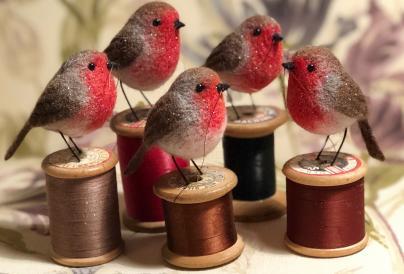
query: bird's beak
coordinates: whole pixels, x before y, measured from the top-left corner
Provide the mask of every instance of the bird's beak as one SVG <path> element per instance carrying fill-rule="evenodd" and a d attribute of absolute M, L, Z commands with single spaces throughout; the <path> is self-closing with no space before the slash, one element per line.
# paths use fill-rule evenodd
<path fill-rule="evenodd" d="M 295 66 L 293 62 L 285 62 L 287 63 L 282 63 L 282 65 L 285 69 L 290 70 L 294 69 Z"/>
<path fill-rule="evenodd" d="M 216 88 L 219 93 L 223 93 L 225 91 L 229 88 L 230 88 L 230 85 L 225 83 L 221 83 L 217 84 Z"/>
<path fill-rule="evenodd" d="M 113 68 L 118 68 L 118 64 L 117 63 L 112 61 L 108 61 L 107 63 L 107 67 L 109 71 L 110 70 Z"/>
<path fill-rule="evenodd" d="M 275 42 L 281 42 L 283 39 L 284 38 L 280 35 L 282 34 L 276 33 L 275 32 L 272 36 L 272 41 Z"/>
<path fill-rule="evenodd" d="M 185 24 L 178 19 L 174 22 L 174 28 L 178 30 L 179 29 L 185 26 Z"/>

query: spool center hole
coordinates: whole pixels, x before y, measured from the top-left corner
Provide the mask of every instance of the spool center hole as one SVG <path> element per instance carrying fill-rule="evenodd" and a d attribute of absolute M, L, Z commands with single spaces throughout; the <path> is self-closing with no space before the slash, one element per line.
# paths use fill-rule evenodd
<path fill-rule="evenodd" d="M 202 180 L 203 179 L 201 175 L 197 174 L 192 174 L 188 176 L 187 177 L 187 178 L 191 184 L 192 183 L 197 182 Z"/>

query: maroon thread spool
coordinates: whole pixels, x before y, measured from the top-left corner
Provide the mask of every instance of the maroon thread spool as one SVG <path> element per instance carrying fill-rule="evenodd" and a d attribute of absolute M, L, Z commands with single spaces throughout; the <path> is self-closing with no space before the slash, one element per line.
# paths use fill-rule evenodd
<path fill-rule="evenodd" d="M 121 254 L 123 245 L 121 237 L 117 188 L 115 168 L 117 157 L 113 152 L 100 148 L 84 149 L 78 163 L 68 149 L 58 151 L 47 156 L 42 163 L 42 167 L 46 175 L 46 184 L 49 215 L 52 252 L 52 259 L 59 264 L 75 267 L 92 266 L 109 262 Z"/>
<path fill-rule="evenodd" d="M 111 128 L 117 135 L 117 141 L 118 153 L 121 170 L 126 210 L 123 215 L 123 222 L 127 228 L 139 232 L 157 233 L 165 231 L 164 216 L 161 201 L 153 192 L 153 186 L 161 176 L 176 169 L 175 165 L 170 155 L 157 147 L 151 148 L 144 156 L 143 161 L 136 172 L 129 176 L 123 175 L 129 161 L 142 144 L 145 124 L 149 109 L 135 109 L 136 113 L 141 121 L 133 121 L 133 116 L 130 110 L 126 110 L 115 115 L 111 121 Z M 182 167 L 189 166 L 188 162 L 180 158 L 176 158 L 178 164 Z"/>
<path fill-rule="evenodd" d="M 320 160 L 316 160 L 316 153 L 300 155 L 293 158 L 284 165 L 283 172 L 286 176 L 287 190 L 287 230 L 284 243 L 292 250 L 303 255 L 314 257 L 340 257 L 355 253 L 363 249 L 367 244 L 368 238 L 365 228 L 364 193 L 364 178 L 366 171 L 366 166 L 361 159 L 349 154 L 340 153 L 337 160 L 333 166 L 329 165 L 336 152 L 323 152 Z"/>

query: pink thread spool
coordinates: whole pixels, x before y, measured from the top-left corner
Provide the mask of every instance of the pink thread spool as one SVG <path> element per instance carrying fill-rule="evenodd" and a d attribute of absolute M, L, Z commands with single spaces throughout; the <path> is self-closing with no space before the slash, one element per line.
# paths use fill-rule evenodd
<path fill-rule="evenodd" d="M 159 148 L 155 147 L 151 148 L 145 155 L 142 163 L 136 172 L 129 176 L 124 176 L 123 173 L 126 168 L 129 161 L 142 144 L 146 119 L 149 109 L 136 109 L 136 113 L 141 120 L 139 121 L 132 121 L 132 115 L 130 110 L 126 110 L 117 114 L 111 119 L 111 128 L 117 135 L 118 155 L 121 169 L 126 211 L 123 215 L 123 221 L 126 227 L 132 230 L 139 232 L 157 233 L 165 231 L 164 216 L 161 201 L 153 192 L 153 185 L 158 181 L 160 177 L 176 169 L 175 165 L 172 160 L 171 156 Z M 180 167 L 187 167 L 190 163 L 180 158 L 176 158 Z"/>

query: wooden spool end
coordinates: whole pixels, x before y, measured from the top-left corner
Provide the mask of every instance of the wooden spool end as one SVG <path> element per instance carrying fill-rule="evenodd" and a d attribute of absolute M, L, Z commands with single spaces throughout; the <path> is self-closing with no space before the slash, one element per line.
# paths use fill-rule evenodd
<path fill-rule="evenodd" d="M 255 201 L 251 201 L 233 200 L 234 214 L 236 222 L 258 222 L 276 219 L 286 214 L 286 195 L 284 191 L 278 191 L 274 195 L 268 198 L 260 200 Z"/>
<path fill-rule="evenodd" d="M 196 175 L 198 174 L 196 169 L 190 167 L 183 169 L 185 175 L 191 183 L 185 188 L 185 183 L 180 174 L 176 171 L 167 174 L 161 178 L 154 187 L 154 191 L 156 195 L 165 200 L 170 202 L 184 204 L 192 204 L 208 202 L 222 197 L 230 192 L 235 186 L 237 182 L 237 176 L 230 170 L 222 167 L 212 166 L 207 166 L 202 169 L 203 174 L 201 180 L 195 182 Z M 189 256 L 177 254 L 169 249 L 166 243 L 163 247 L 162 254 L 165 261 L 172 265 L 185 268 L 196 269 L 208 268 L 222 265 L 232 261 L 240 256 L 244 247 L 244 244 L 241 237 L 237 234 L 237 240 L 232 246 L 220 252 L 213 254 L 198 256 Z"/>
<path fill-rule="evenodd" d="M 366 164 L 359 158 L 353 155 L 345 153 L 340 153 L 337 160 L 332 167 L 330 164 L 336 152 L 323 152 L 320 161 L 316 160 L 317 153 L 299 155 L 286 162 L 283 168 L 283 172 L 287 178 L 295 183 L 308 186 L 328 188 L 336 186 L 342 186 L 354 183 L 363 178 L 367 169 Z M 329 258 L 345 256 L 353 254 L 365 248 L 368 241 L 368 236 L 365 231 L 363 239 L 351 245 L 337 248 L 314 248 L 301 245 L 291 240 L 285 234 L 285 245 L 290 249 L 295 252 L 306 256 L 313 257 Z"/>
<path fill-rule="evenodd" d="M 339 248 L 329 249 L 323 249 L 311 248 L 300 245 L 293 242 L 285 235 L 284 241 L 286 246 L 291 250 L 299 254 L 310 257 L 323 258 L 333 258 L 346 256 L 351 255 L 360 251 L 365 248 L 368 242 L 368 236 L 366 232 L 363 239 L 357 243 L 349 246 Z"/>
<path fill-rule="evenodd" d="M 113 131 L 118 135 L 127 137 L 138 138 L 143 138 L 144 130 L 145 125 L 147 116 L 151 108 L 136 108 L 134 109 L 140 120 L 139 121 L 135 121 L 132 113 L 130 109 L 121 112 L 117 114 L 111 119 L 110 126 Z"/>
<path fill-rule="evenodd" d="M 118 248 L 114 249 L 107 253 L 100 256 L 89 258 L 68 258 L 57 255 L 52 249 L 51 256 L 52 260 L 59 264 L 71 267 L 87 267 L 99 265 L 107 263 L 118 257 L 123 251 L 123 244 L 121 244 Z"/>
<path fill-rule="evenodd" d="M 241 115 L 240 119 L 237 119 L 234 110 L 230 107 L 227 108 L 228 117 L 228 121 L 226 129 L 224 134 L 226 136 L 238 138 L 257 138 L 265 136 L 272 134 L 275 130 L 277 128 L 283 124 L 288 120 L 287 112 L 276 107 L 272 106 L 257 106 L 254 114 L 251 106 L 236 106 L 237 112 Z"/>
<path fill-rule="evenodd" d="M 165 223 L 164 221 L 160 221 L 146 222 L 131 218 L 125 213 L 123 213 L 122 220 L 123 218 L 123 223 L 128 229 L 136 232 L 147 233 L 162 233 L 166 231 L 165 227 Z"/>
<path fill-rule="evenodd" d="M 45 172 L 47 174 L 53 177 L 67 179 L 87 178 L 103 174 L 114 168 L 117 163 L 117 156 L 112 151 L 101 148 L 85 148 L 82 155 L 80 157 L 80 162 L 74 157 L 69 149 L 60 150 L 49 155 L 42 161 L 42 168 Z"/>
<path fill-rule="evenodd" d="M 185 256 L 177 254 L 171 251 L 166 244 L 163 246 L 162 253 L 163 258 L 170 264 L 180 267 L 191 269 L 201 269 L 214 267 L 226 264 L 238 258 L 241 254 L 244 247 L 244 243 L 241 237 L 237 234 L 237 239 L 235 243 L 230 247 L 220 252 L 208 255 L 200 256 Z"/>
<path fill-rule="evenodd" d="M 364 177 L 367 169 L 366 165 L 359 157 L 345 153 L 340 153 L 337 160 L 333 166 L 329 166 L 336 152 L 323 152 L 320 161 L 316 160 L 317 153 L 314 153 L 299 155 L 291 159 L 285 163 L 282 171 L 288 179 L 300 184 L 311 186 L 328 187 L 349 184 L 355 182 Z"/>
<path fill-rule="evenodd" d="M 195 182 L 195 178 L 199 176 L 196 169 L 190 167 L 182 169 L 183 172 L 191 183 L 187 186 L 178 171 L 174 171 L 163 176 L 160 179 L 154 186 L 154 193 L 159 197 L 167 201 L 183 204 L 190 204 L 201 203 L 214 200 L 223 196 L 231 191 L 237 185 L 237 176 L 230 170 L 222 167 L 214 166 L 207 166 L 202 169 L 203 175 L 201 175 L 202 179 Z"/>

